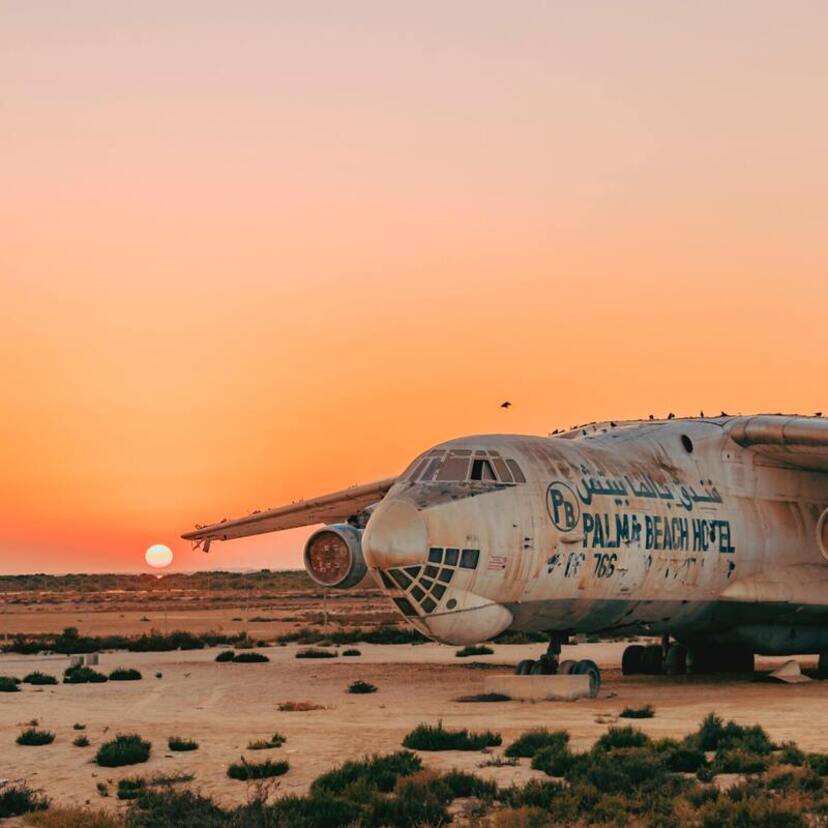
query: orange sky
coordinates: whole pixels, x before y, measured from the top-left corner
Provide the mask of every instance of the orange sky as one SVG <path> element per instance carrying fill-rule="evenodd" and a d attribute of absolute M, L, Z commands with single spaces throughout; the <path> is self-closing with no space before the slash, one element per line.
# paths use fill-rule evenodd
<path fill-rule="evenodd" d="M 496 431 L 542 433 L 580 421 L 676 412 L 828 410 L 825 387 L 828 280 L 828 6 L 821 2 L 452 2 L 149 2 L 139 4 L 8 0 L 0 6 L 0 338 L 0 572 L 139 570 L 150 542 L 171 544 L 178 569 L 299 565 L 304 530 L 215 546 L 208 559 L 177 538 L 192 525 L 394 474 L 429 444 L 465 433 Z"/>

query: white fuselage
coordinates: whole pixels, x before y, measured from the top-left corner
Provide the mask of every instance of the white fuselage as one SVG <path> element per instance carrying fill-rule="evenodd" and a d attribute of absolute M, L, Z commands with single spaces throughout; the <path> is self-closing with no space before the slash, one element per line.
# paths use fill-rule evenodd
<path fill-rule="evenodd" d="M 817 520 L 828 504 L 828 475 L 777 466 L 732 442 L 717 421 L 693 420 L 614 427 L 610 424 L 567 437 L 480 436 L 449 441 L 421 455 L 399 479 L 371 515 L 362 538 L 365 559 L 380 584 L 415 626 L 433 638 L 452 643 L 471 643 L 490 638 L 507 629 L 552 632 L 651 632 L 690 637 L 705 635 L 731 636 L 761 652 L 811 652 L 828 632 L 828 589 L 816 588 L 827 569 L 816 534 Z"/>

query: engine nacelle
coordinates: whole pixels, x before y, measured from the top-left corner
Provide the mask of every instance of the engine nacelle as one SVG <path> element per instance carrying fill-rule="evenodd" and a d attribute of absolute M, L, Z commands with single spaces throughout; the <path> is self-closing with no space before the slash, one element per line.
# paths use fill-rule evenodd
<path fill-rule="evenodd" d="M 313 534 L 306 543 L 304 551 L 304 566 L 309 575 L 319 586 L 342 589 L 352 587 L 363 579 L 367 572 L 367 567 L 362 551 L 361 540 L 362 530 L 347 524 L 336 524 L 326 526 Z"/>

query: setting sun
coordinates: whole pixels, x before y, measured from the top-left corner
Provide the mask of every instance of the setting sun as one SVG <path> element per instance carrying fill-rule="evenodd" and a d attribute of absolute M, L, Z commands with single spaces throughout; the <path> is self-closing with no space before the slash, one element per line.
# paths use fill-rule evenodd
<path fill-rule="evenodd" d="M 165 568 L 171 564 L 173 560 L 173 554 L 171 550 L 168 546 L 161 544 L 154 544 L 147 549 L 145 553 L 145 561 L 151 567 L 159 569 Z"/>

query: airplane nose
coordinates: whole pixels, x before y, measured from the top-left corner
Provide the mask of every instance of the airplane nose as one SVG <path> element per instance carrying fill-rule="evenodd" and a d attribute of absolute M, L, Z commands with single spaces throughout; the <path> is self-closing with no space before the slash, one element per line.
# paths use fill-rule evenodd
<path fill-rule="evenodd" d="M 381 502 L 370 516 L 362 538 L 362 548 L 368 566 L 383 569 L 409 564 L 425 562 L 428 551 L 428 536 L 426 524 L 421 514 L 410 501 L 403 499 L 395 499 Z"/>

